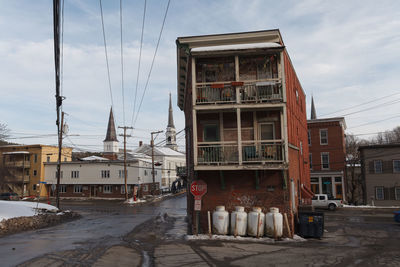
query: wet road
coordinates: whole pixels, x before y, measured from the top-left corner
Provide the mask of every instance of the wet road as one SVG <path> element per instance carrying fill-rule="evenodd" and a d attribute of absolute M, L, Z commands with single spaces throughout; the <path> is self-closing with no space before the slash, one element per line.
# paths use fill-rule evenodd
<path fill-rule="evenodd" d="M 121 237 L 132 231 L 135 227 L 148 220 L 160 214 L 166 213 L 170 216 L 179 217 L 185 216 L 186 212 L 186 197 L 183 195 L 159 202 L 138 206 L 131 206 L 125 205 L 118 201 L 63 201 L 62 205 L 62 209 L 68 209 L 76 211 L 82 215 L 81 219 L 56 226 L 40 230 L 25 232 L 0 238 L 0 252 L 1 266 L 13 266 L 44 254 L 60 251 L 83 248 L 88 249 L 105 243 L 109 246 L 121 242 Z"/>

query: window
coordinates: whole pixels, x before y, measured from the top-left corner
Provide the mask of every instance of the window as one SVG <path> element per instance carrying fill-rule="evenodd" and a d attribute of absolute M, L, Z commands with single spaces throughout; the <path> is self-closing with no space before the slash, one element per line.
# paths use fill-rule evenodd
<path fill-rule="evenodd" d="M 37 176 L 37 170 L 34 170 L 33 173 L 34 176 Z"/>
<path fill-rule="evenodd" d="M 324 196 L 319 196 L 319 200 L 325 200 L 325 196 L 323 195 Z"/>
<path fill-rule="evenodd" d="M 308 145 L 311 146 L 311 132 L 312 131 L 308 130 Z"/>
<path fill-rule="evenodd" d="M 218 126 L 215 124 L 207 124 L 209 125 L 204 125 L 203 134 L 203 139 L 206 143 L 207 142 L 219 141 L 219 133 Z"/>
<path fill-rule="evenodd" d="M 260 140 L 273 140 L 275 135 L 274 134 L 274 124 L 272 123 L 263 123 L 259 125 L 259 134 Z"/>
<path fill-rule="evenodd" d="M 74 185 L 74 193 L 82 193 L 82 185 Z"/>
<path fill-rule="evenodd" d="M 144 175 L 147 176 L 147 170 L 144 170 Z"/>
<path fill-rule="evenodd" d="M 341 183 L 342 181 L 342 177 L 335 177 L 335 182 L 337 183 Z"/>
<path fill-rule="evenodd" d="M 71 171 L 71 178 L 79 178 L 79 171 Z"/>
<path fill-rule="evenodd" d="M 60 193 L 66 193 L 66 185 L 60 185 L 59 190 Z"/>
<path fill-rule="evenodd" d="M 235 81 L 235 68 L 234 57 L 221 57 L 217 58 L 212 58 L 196 59 L 196 83 L 208 82 L 212 82 Z"/>
<path fill-rule="evenodd" d="M 393 173 L 400 173 L 400 160 L 393 160 Z"/>
<path fill-rule="evenodd" d="M 36 184 L 33 184 L 32 188 L 34 189 L 32 190 L 36 190 L 37 186 Z"/>
<path fill-rule="evenodd" d="M 310 178 L 311 182 L 312 183 L 319 183 L 319 178 L 317 177 L 312 177 Z"/>
<path fill-rule="evenodd" d="M 269 55 L 255 56 L 239 56 L 239 74 L 240 80 L 258 80 L 263 79 L 278 78 L 278 55 L 274 54 Z"/>
<path fill-rule="evenodd" d="M 329 163 L 329 154 L 328 152 L 324 152 L 322 153 L 321 154 L 321 168 L 324 169 L 328 169 L 330 168 Z"/>
<path fill-rule="evenodd" d="M 125 178 L 125 174 L 124 170 L 119 170 L 119 178 Z M 127 171 L 127 178 L 128 176 L 128 169 Z"/>
<path fill-rule="evenodd" d="M 34 154 L 34 163 L 37 163 L 38 159 L 38 155 L 36 154 Z"/>
<path fill-rule="evenodd" d="M 395 198 L 396 200 L 400 200 L 400 187 L 395 187 Z"/>
<path fill-rule="evenodd" d="M 125 184 L 121 185 L 121 194 L 125 194 L 125 185 L 123 185 Z M 131 185 L 127 185 L 128 193 L 131 192 Z"/>
<path fill-rule="evenodd" d="M 102 170 L 101 173 L 101 178 L 110 178 L 110 170 Z"/>
<path fill-rule="evenodd" d="M 50 156 L 47 156 L 47 162 L 50 162 Z"/>
<path fill-rule="evenodd" d="M 312 168 L 312 153 L 309 153 L 309 164 L 311 170 Z"/>
<path fill-rule="evenodd" d="M 60 178 L 63 178 L 63 171 L 61 171 L 60 174 Z M 56 180 L 57 178 L 57 176 L 58 172 L 56 170 L 55 175 Z"/>
<path fill-rule="evenodd" d="M 103 192 L 106 193 L 112 193 L 112 185 L 104 185 L 103 188 Z"/>
<path fill-rule="evenodd" d="M 326 129 L 320 129 L 320 144 L 323 145 L 327 145 L 328 143 L 328 130 Z"/>
<path fill-rule="evenodd" d="M 377 173 L 382 173 L 382 160 L 374 160 L 374 172 Z"/>
<path fill-rule="evenodd" d="M 375 187 L 375 196 L 376 200 L 384 200 L 384 188 L 382 187 Z"/>
<path fill-rule="evenodd" d="M 142 190 L 145 192 L 149 191 L 148 190 L 148 185 L 142 185 Z"/>

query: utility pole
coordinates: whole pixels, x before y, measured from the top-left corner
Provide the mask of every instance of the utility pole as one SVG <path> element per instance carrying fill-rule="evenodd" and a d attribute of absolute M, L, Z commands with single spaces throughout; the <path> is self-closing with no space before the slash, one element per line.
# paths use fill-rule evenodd
<path fill-rule="evenodd" d="M 124 134 L 123 135 L 121 134 L 118 136 L 123 136 L 124 138 L 124 170 L 125 188 L 125 197 L 126 201 L 128 198 L 127 181 L 127 175 L 126 158 L 126 139 L 127 137 L 131 137 L 131 135 L 127 135 L 126 132 L 127 129 L 133 129 L 133 127 L 129 127 L 125 126 L 121 127 L 120 126 L 117 128 L 120 128 L 124 130 Z"/>
<path fill-rule="evenodd" d="M 154 132 L 151 132 L 151 141 L 152 157 L 152 195 L 154 195 L 155 191 L 155 178 L 154 161 L 154 142 L 153 135 L 156 134 L 164 132 L 162 131 L 158 131 Z"/>
<path fill-rule="evenodd" d="M 64 112 L 62 112 L 61 115 L 61 122 L 59 131 L 58 142 L 59 140 L 58 147 L 58 152 L 57 171 L 57 177 L 56 196 L 56 206 L 59 210 L 59 189 L 60 185 L 61 169 L 61 154 L 62 148 L 63 130 Z"/>

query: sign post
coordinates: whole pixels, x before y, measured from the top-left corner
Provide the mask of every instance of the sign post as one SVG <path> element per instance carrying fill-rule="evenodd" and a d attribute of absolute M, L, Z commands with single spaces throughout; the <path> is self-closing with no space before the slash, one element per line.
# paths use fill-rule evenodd
<path fill-rule="evenodd" d="M 194 211 L 196 211 L 196 235 L 198 234 L 199 230 L 199 214 L 201 210 L 201 202 L 202 196 L 204 196 L 207 192 L 207 184 L 202 180 L 196 180 L 191 184 L 190 189 L 191 194 L 194 196 L 195 203 L 194 201 Z"/>

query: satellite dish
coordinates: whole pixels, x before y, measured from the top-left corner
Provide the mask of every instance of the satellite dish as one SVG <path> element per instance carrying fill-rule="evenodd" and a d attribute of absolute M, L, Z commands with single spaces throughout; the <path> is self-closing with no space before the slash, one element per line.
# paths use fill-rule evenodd
<path fill-rule="evenodd" d="M 69 130 L 69 126 L 65 123 L 63 126 L 63 134 L 66 135 L 68 134 Z"/>

